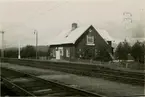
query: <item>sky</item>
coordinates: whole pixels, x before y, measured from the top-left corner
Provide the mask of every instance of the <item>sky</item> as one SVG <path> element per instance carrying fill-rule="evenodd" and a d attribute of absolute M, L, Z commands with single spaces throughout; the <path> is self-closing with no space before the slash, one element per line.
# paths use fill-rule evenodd
<path fill-rule="evenodd" d="M 19 42 L 21 46 L 30 45 L 35 45 L 35 36 L 34 31 L 35 29 L 38 33 L 38 44 L 41 45 L 48 45 L 49 42 L 57 35 L 62 31 L 70 28 L 71 30 L 71 24 L 75 22 L 79 25 L 77 26 L 82 26 L 90 24 L 98 28 L 104 29 L 109 32 L 110 36 L 115 39 L 113 40 L 119 41 L 124 39 L 127 37 L 132 37 L 132 32 L 135 31 L 139 32 L 134 28 L 137 28 L 140 23 L 143 28 L 144 28 L 145 18 L 145 0 L 0 0 L 0 31 L 4 31 L 5 32 L 4 36 L 5 44 L 4 43 L 5 48 L 10 47 L 17 47 Z M 0 48 L 1 46 L 1 34 L 0 36 Z M 141 37 L 145 37 L 141 34 L 140 35 Z M 145 33 L 145 30 L 143 30 L 143 33 Z"/>

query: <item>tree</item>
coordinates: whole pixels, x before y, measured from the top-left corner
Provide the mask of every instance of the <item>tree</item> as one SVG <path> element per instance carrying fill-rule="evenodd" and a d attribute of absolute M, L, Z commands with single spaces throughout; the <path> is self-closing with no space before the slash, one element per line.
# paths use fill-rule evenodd
<path fill-rule="evenodd" d="M 51 51 L 49 47 L 47 53 L 47 58 L 50 59 L 51 57 Z"/>
<path fill-rule="evenodd" d="M 106 49 L 100 49 L 98 55 L 100 60 L 103 61 L 108 61 L 112 60 L 109 54 Z"/>
<path fill-rule="evenodd" d="M 123 53 L 122 48 L 123 48 L 123 44 L 120 42 L 117 47 L 115 53 L 116 58 L 120 60 L 121 58 L 122 60 L 122 51 Z"/>
<path fill-rule="evenodd" d="M 138 41 L 132 46 L 131 55 L 134 57 L 135 61 L 140 62 L 144 62 L 144 57 L 145 53 L 144 49 L 145 51 L 144 44 Z"/>
<path fill-rule="evenodd" d="M 127 41 L 126 42 L 126 38 L 123 43 L 124 48 L 126 53 L 128 54 L 131 53 L 131 47 Z"/>
<path fill-rule="evenodd" d="M 18 50 L 16 49 L 12 50 L 14 49 L 10 50 L 12 49 L 8 50 L 6 50 L 4 51 L 5 57 L 12 58 L 17 58 L 18 56 Z"/>
<path fill-rule="evenodd" d="M 29 45 L 27 46 L 23 48 L 22 47 L 21 53 L 21 57 L 26 58 L 34 58 L 36 55 L 36 51 L 34 47 Z"/>
<path fill-rule="evenodd" d="M 120 42 L 117 47 L 115 53 L 116 58 L 120 60 L 127 60 L 128 59 L 128 55 L 131 51 L 131 47 L 127 41 L 125 40 L 124 42 Z"/>

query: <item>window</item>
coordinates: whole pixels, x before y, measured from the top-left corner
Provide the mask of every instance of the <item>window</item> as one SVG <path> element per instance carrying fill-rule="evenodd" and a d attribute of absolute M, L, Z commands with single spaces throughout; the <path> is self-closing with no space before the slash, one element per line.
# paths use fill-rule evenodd
<path fill-rule="evenodd" d="M 60 56 L 63 56 L 63 47 L 60 47 L 58 48 L 60 52 Z"/>
<path fill-rule="evenodd" d="M 94 42 L 94 36 L 88 36 L 87 34 L 87 45 L 95 45 Z"/>
<path fill-rule="evenodd" d="M 99 50 L 95 49 L 95 55 L 98 55 L 98 51 Z"/>
<path fill-rule="evenodd" d="M 64 50 L 60 49 L 60 55 L 63 56 L 63 51 Z"/>
<path fill-rule="evenodd" d="M 68 49 L 66 49 L 66 57 L 70 57 L 70 50 Z"/>
<path fill-rule="evenodd" d="M 55 55 L 55 49 L 53 49 L 53 57 L 57 57 Z"/>
<path fill-rule="evenodd" d="M 92 29 L 89 29 L 89 32 L 92 32 Z"/>

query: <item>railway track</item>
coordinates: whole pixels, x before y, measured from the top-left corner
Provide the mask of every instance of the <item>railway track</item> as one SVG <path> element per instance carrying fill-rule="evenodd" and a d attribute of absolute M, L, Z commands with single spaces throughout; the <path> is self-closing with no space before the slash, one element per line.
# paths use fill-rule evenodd
<path fill-rule="evenodd" d="M 39 96 L 56 97 L 105 97 L 105 96 L 94 93 L 80 89 L 79 89 L 62 84 L 48 80 L 45 80 L 33 75 L 22 72 L 7 68 L 1 67 L 1 79 L 4 84 L 10 89 L 14 91 L 17 95 L 24 96 Z"/>
<path fill-rule="evenodd" d="M 67 63 L 53 62 L 48 63 L 47 61 L 30 60 L 17 60 L 11 59 L 13 60 L 9 59 L 11 60 L 6 60 L 11 63 L 18 64 L 26 66 L 36 67 L 37 68 L 50 69 L 54 70 L 61 71 L 74 74 L 87 76 L 108 79 L 106 80 L 111 80 L 113 81 L 125 83 L 129 84 L 136 85 L 144 86 L 145 80 L 145 74 L 143 73 L 132 72 L 117 70 L 118 69 L 113 69 L 101 66 L 91 65 L 78 64 L 74 64 L 70 63 L 70 64 Z"/>
<path fill-rule="evenodd" d="M 56 66 L 51 66 L 47 67 L 49 66 L 39 67 L 38 65 L 38 68 L 46 68 L 56 70 L 70 73 L 79 75 L 88 76 L 100 78 L 104 78 L 105 79 L 114 81 L 119 82 L 131 84 L 133 85 L 137 85 L 144 86 L 145 81 L 144 76 L 140 76 L 140 75 L 136 77 L 127 75 L 123 75 L 119 74 L 121 75 L 116 75 L 115 71 L 114 73 L 108 70 L 109 71 L 102 71 L 100 70 L 96 71 L 98 70 L 93 71 L 93 69 L 83 69 L 85 68 L 81 69 L 83 68 L 78 69 L 77 67 L 77 69 L 73 68 L 62 67 Z"/>
<path fill-rule="evenodd" d="M 19 63 L 26 66 L 36 67 L 37 68 L 50 69 L 54 70 L 61 71 L 65 72 L 79 75 L 88 76 L 100 78 L 104 78 L 105 79 L 114 81 L 119 82 L 135 85 L 137 85 L 144 86 L 145 82 L 145 75 L 141 74 L 132 73 L 119 71 L 115 70 L 109 69 L 104 68 L 104 69 L 101 67 L 93 68 L 92 66 L 92 68 L 85 66 L 80 66 L 74 65 L 76 66 L 70 65 L 68 65 L 68 66 L 64 64 L 45 64 L 44 62 L 44 64 L 37 62 L 36 64 L 35 62 L 32 64 L 25 62 L 23 63 Z"/>

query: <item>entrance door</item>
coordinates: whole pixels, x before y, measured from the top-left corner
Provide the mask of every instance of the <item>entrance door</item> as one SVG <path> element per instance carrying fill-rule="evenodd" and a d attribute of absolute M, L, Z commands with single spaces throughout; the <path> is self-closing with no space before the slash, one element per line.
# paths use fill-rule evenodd
<path fill-rule="evenodd" d="M 56 59 L 60 59 L 60 51 L 58 49 L 56 52 Z"/>

